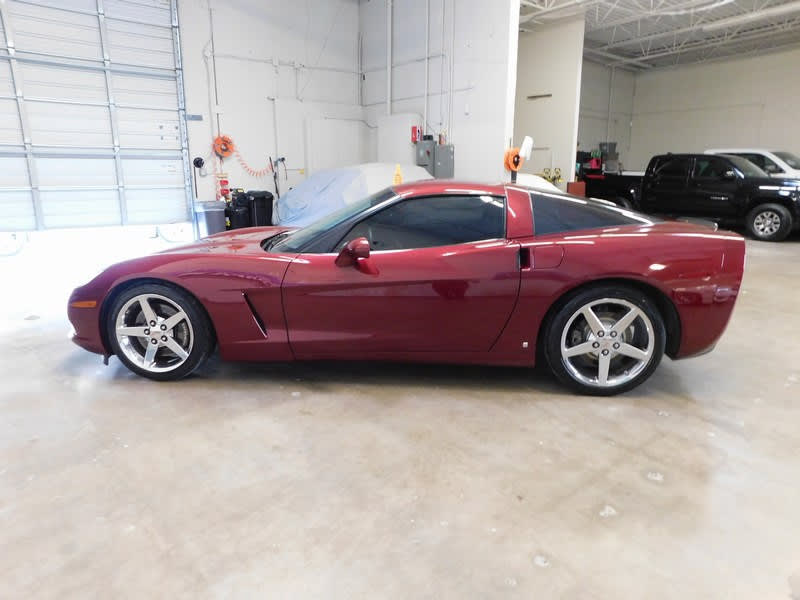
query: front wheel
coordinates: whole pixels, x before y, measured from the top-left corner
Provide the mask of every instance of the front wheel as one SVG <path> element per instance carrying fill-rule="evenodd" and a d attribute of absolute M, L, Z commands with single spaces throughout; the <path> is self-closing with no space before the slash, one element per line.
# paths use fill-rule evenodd
<path fill-rule="evenodd" d="M 633 288 L 603 285 L 580 291 L 559 308 L 547 325 L 544 342 L 545 357 L 554 375 L 563 383 L 583 393 L 594 395 L 611 395 L 627 391 L 641 384 L 655 371 L 663 356 L 665 346 L 666 332 L 662 317 L 648 297 Z"/>
<path fill-rule="evenodd" d="M 203 309 L 196 299 L 184 291 L 168 285 L 147 283 L 130 287 L 116 296 L 109 310 L 106 324 L 109 341 L 115 354 L 132 371 L 142 376 L 159 381 L 177 380 L 190 374 L 203 364 L 213 349 L 214 339 L 211 324 Z"/>
<path fill-rule="evenodd" d="M 764 204 L 757 206 L 748 213 L 746 220 L 746 225 L 749 233 L 757 240 L 774 242 L 781 241 L 787 237 L 791 231 L 793 226 L 792 216 L 787 208 L 779 204 Z"/>

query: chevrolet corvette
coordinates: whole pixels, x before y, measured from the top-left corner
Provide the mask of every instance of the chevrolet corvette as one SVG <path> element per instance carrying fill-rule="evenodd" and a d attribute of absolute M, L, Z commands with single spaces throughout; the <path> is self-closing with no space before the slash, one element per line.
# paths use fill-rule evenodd
<path fill-rule="evenodd" d="M 134 373 L 156 380 L 175 380 L 192 374 L 217 347 L 223 361 L 372 360 L 532 366 L 543 361 L 559 381 L 584 394 L 609 395 L 630 390 L 650 377 L 665 354 L 676 360 L 712 350 L 729 321 L 743 276 L 745 245 L 742 236 L 696 224 L 661 220 L 592 200 L 509 184 L 487 185 L 449 181 L 425 181 L 388 188 L 342 208 L 304 228 L 266 227 L 222 232 L 188 245 L 113 265 L 73 292 L 67 306 L 76 344 L 107 359 L 114 355 Z"/>

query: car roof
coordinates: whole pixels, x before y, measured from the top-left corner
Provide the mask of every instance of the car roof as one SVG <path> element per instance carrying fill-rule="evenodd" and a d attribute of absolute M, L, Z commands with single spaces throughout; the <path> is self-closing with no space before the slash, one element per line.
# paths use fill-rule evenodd
<path fill-rule="evenodd" d="M 705 155 L 701 153 L 665 153 L 663 154 L 655 155 L 651 160 L 659 158 L 671 157 L 682 158 L 689 158 L 701 156 Z"/>
<path fill-rule="evenodd" d="M 711 149 L 705 150 L 705 154 L 719 154 L 744 152 L 749 153 L 759 153 L 772 154 L 774 151 L 761 148 L 717 148 L 715 149 Z"/>
<path fill-rule="evenodd" d="M 443 179 L 424 180 L 393 186 L 394 191 L 401 196 L 438 195 L 443 194 L 490 195 L 505 195 L 505 188 L 506 184 L 501 183 L 489 184 L 455 180 Z"/>

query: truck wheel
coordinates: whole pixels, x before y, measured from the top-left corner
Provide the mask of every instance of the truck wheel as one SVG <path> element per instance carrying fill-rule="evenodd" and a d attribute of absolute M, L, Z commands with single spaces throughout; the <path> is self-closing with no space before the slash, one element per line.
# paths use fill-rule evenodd
<path fill-rule="evenodd" d="M 791 231 L 793 226 L 791 214 L 787 208 L 779 204 L 768 203 L 759 205 L 752 209 L 746 218 L 746 226 L 751 236 L 758 240 L 775 242 L 781 241 L 787 237 Z"/>
<path fill-rule="evenodd" d="M 633 210 L 633 205 L 631 201 L 626 198 L 621 196 L 617 196 L 614 201 L 615 204 L 624 209 L 629 210 Z"/>

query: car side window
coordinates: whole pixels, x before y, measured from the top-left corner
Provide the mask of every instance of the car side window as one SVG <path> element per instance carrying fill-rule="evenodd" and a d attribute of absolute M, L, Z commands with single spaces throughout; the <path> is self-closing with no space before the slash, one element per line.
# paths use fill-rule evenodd
<path fill-rule="evenodd" d="M 415 249 L 458 244 L 505 237 L 505 198 L 482 195 L 478 196 L 436 196 L 404 200 L 388 207 L 356 224 L 343 238 L 336 247 L 337 252 L 348 242 L 359 237 L 365 237 L 369 240 L 371 251 Z"/>
<path fill-rule="evenodd" d="M 722 159 L 709 156 L 696 159 L 693 175 L 694 178 L 714 179 L 720 179 L 728 171 L 732 170 L 732 166 Z"/>
<path fill-rule="evenodd" d="M 763 155 L 763 163 L 762 169 L 766 172 L 770 174 L 775 174 L 784 172 L 782 168 L 776 163 L 769 158 Z"/>
<path fill-rule="evenodd" d="M 565 196 L 548 195 L 540 193 L 531 193 L 535 236 L 539 236 L 548 234 L 629 225 L 643 225 L 652 224 L 652 221 L 590 199 Z"/>
<path fill-rule="evenodd" d="M 690 159 L 686 157 L 669 157 L 662 160 L 654 169 L 654 175 L 658 177 L 667 177 L 684 178 L 689 174 Z"/>
<path fill-rule="evenodd" d="M 762 169 L 765 169 L 766 159 L 763 155 L 751 153 L 742 153 L 737 155 L 749 161 L 757 166 Z"/>

